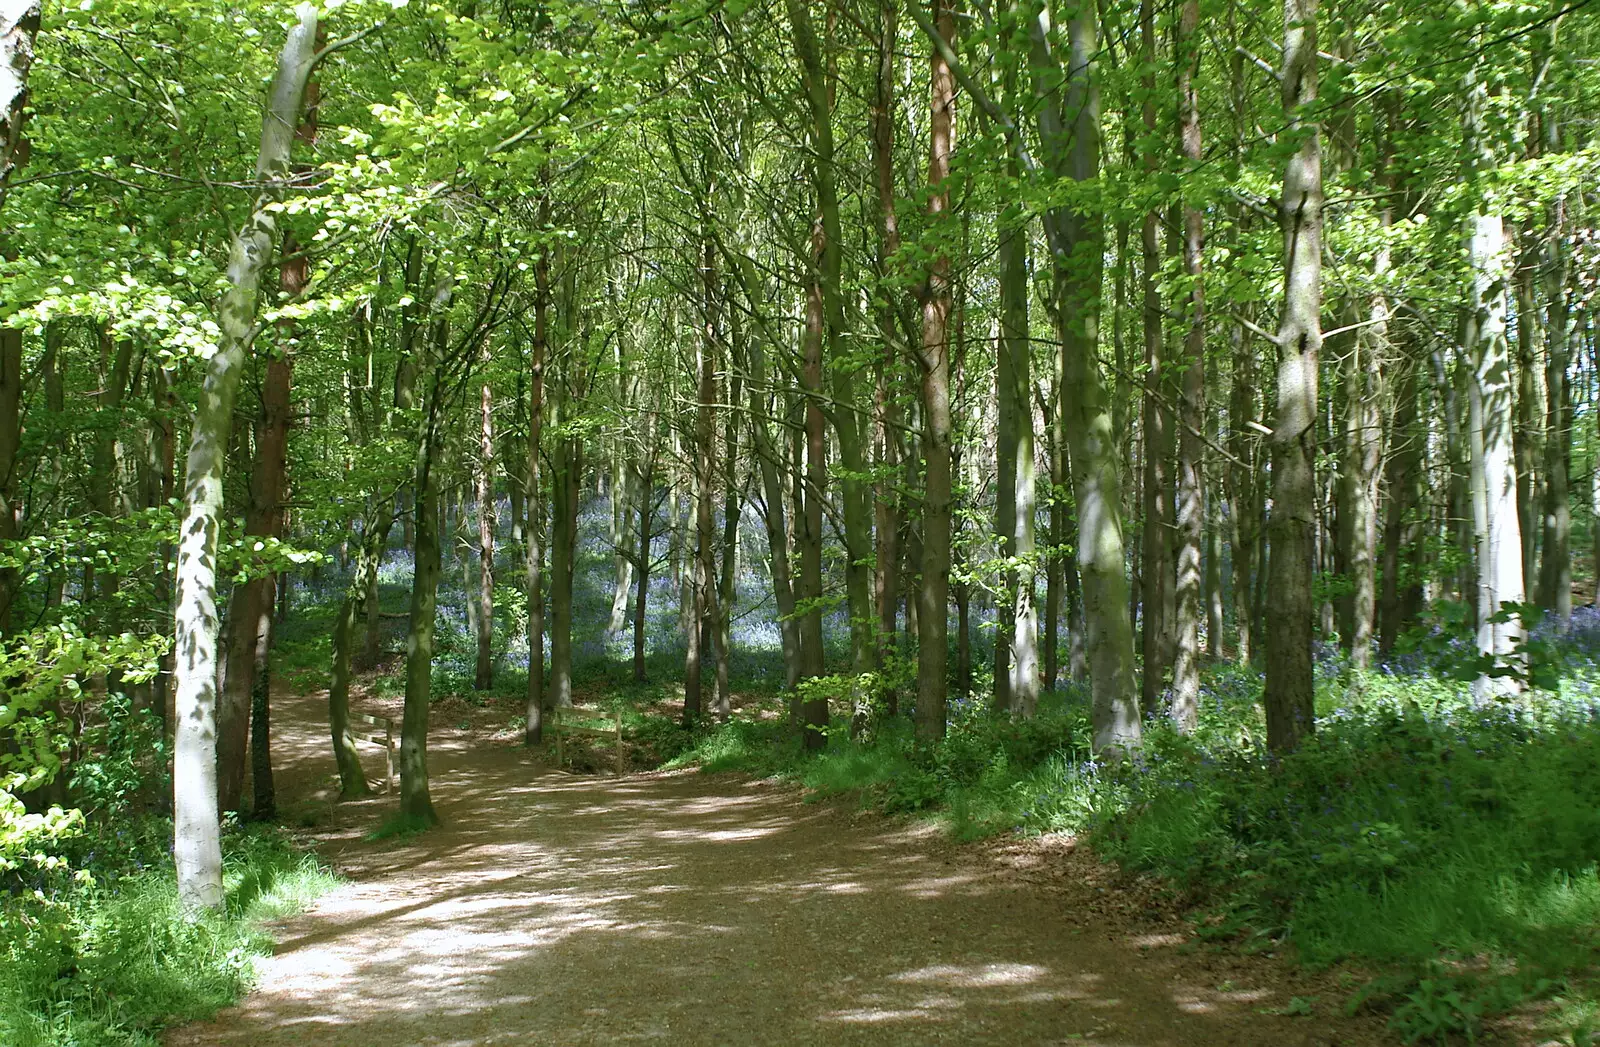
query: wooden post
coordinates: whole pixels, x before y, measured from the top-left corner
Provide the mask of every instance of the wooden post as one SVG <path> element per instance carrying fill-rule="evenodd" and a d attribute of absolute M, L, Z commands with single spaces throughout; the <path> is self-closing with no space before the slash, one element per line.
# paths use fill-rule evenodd
<path fill-rule="evenodd" d="M 385 736 L 386 774 L 386 796 L 392 793 L 394 769 L 393 726 L 392 720 L 385 718 L 385 725 L 386 729 Z"/>
<path fill-rule="evenodd" d="M 624 774 L 624 755 L 622 735 L 622 718 L 620 704 L 614 706 L 615 722 L 615 761 L 616 773 L 619 777 Z"/>
<path fill-rule="evenodd" d="M 551 713 L 556 745 L 556 755 L 558 769 L 564 769 L 563 740 L 563 730 L 561 719 L 560 707 L 556 706 Z"/>

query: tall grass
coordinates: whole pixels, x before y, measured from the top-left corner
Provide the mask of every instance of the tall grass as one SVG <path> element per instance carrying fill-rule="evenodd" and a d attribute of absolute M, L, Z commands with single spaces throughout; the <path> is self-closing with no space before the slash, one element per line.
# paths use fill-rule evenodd
<path fill-rule="evenodd" d="M 261 922 L 300 911 L 337 882 L 313 857 L 294 851 L 279 834 L 260 831 L 231 835 L 225 859 L 225 912 L 195 920 L 186 919 L 179 907 L 175 883 L 169 871 L 150 869 L 98 883 L 81 883 L 14 896 L 0 904 L 0 1042 L 12 1047 L 154 1047 L 164 1026 L 205 1017 L 236 1000 L 253 982 L 255 959 L 271 950 Z"/>

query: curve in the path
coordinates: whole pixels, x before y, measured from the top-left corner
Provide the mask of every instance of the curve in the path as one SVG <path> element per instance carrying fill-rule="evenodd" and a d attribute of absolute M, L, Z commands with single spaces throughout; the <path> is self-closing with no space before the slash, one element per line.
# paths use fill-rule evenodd
<path fill-rule="evenodd" d="M 333 1047 L 463 1047 L 493 1044 L 1045 1044 L 1091 1042 L 1132 1045 L 1336 1043 L 1311 1023 L 1261 1013 L 1286 1000 L 1185 974 L 1180 963 L 1154 963 L 1139 942 L 1065 909 L 1061 899 L 927 833 L 801 801 L 788 788 L 693 773 L 581 779 L 539 768 L 518 748 L 445 731 L 431 753 L 434 794 L 444 825 L 411 840 L 369 842 L 362 837 L 388 809 L 383 798 L 338 807 L 340 826 L 324 831 L 323 851 L 352 881 L 280 928 L 277 954 L 263 965 L 260 987 L 238 1007 L 168 1037 L 172 1047 L 314 1045 Z M 325 786 L 332 768 L 314 700 L 284 702 L 276 742 L 290 780 Z"/>

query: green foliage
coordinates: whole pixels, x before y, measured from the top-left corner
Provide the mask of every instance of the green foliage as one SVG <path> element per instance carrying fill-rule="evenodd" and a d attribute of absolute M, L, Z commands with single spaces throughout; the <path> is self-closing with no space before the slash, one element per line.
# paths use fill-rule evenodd
<path fill-rule="evenodd" d="M 259 929 L 260 921 L 296 912 L 336 883 L 330 873 L 312 858 L 292 849 L 280 834 L 259 832 L 231 835 L 226 842 L 225 880 L 227 903 L 225 914 L 190 920 L 180 911 L 171 872 L 164 868 L 115 879 L 112 885 L 79 885 L 57 892 L 14 895 L 0 900 L 0 1042 L 17 1047 L 120 1047 L 157 1044 L 161 1027 L 206 1016 L 234 1001 L 253 982 L 255 958 L 266 954 L 271 944 Z"/>

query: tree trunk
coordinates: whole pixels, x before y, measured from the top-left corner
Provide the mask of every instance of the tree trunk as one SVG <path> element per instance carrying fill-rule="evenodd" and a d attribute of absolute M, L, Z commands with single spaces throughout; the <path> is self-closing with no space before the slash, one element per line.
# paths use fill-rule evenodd
<path fill-rule="evenodd" d="M 813 232 L 814 277 L 821 300 L 824 340 L 831 381 L 832 411 L 840 464 L 840 496 L 846 596 L 854 680 L 871 671 L 877 659 L 873 636 L 876 618 L 872 598 L 872 515 L 861 416 L 855 405 L 854 384 L 845 346 L 846 327 L 842 270 L 843 240 L 832 122 L 836 78 L 830 40 L 818 41 L 805 0 L 787 0 L 796 53 L 800 63 L 802 86 L 810 118 L 811 176 L 818 217 Z M 858 719 L 864 710 L 865 695 L 856 684 L 851 688 L 852 712 Z"/>
<path fill-rule="evenodd" d="M 899 470 L 900 423 L 897 399 L 891 387 L 896 360 L 906 344 L 899 330 L 899 292 L 886 287 L 879 289 L 876 313 L 884 349 L 876 361 L 874 408 L 874 433 L 880 477 L 876 486 L 874 527 L 876 540 L 874 586 L 880 668 L 889 669 L 896 647 L 899 597 L 899 549 L 900 508 L 894 479 Z M 874 100 L 870 115 L 870 132 L 879 218 L 879 278 L 887 278 L 901 245 L 896 204 L 894 152 L 895 106 L 895 48 L 898 40 L 896 0 L 884 0 L 879 5 L 880 20 Z M 887 718 L 897 717 L 899 695 L 891 674 L 885 671 L 881 693 Z"/>
<path fill-rule="evenodd" d="M 544 371 L 548 342 L 548 319 L 550 292 L 548 250 L 535 261 L 534 327 L 529 348 L 529 386 L 526 476 L 525 484 L 528 518 L 525 549 L 525 596 L 527 608 L 528 681 L 525 702 L 524 743 L 529 746 L 541 744 L 544 703 L 544 604 L 543 591 L 544 515 L 541 485 L 541 440 L 544 405 Z M 552 203 L 547 190 L 540 198 L 538 211 L 541 228 L 548 228 Z M 541 173 L 541 179 L 548 186 L 548 173 Z"/>
<path fill-rule="evenodd" d="M 1512 267 L 1501 214 L 1491 213 L 1481 200 L 1471 220 L 1468 248 L 1472 298 L 1465 342 L 1472 371 L 1472 479 L 1477 556 L 1476 605 L 1478 651 L 1509 663 L 1522 636 L 1521 621 L 1496 621 L 1504 603 L 1520 603 L 1524 600 L 1523 549 L 1519 528 L 1514 441 L 1515 416 L 1506 327 L 1507 296 Z M 1494 157 L 1482 124 L 1488 90 L 1469 73 L 1466 128 L 1469 184 L 1494 167 Z M 1516 678 L 1480 676 L 1473 689 L 1479 696 L 1520 690 Z"/>
<path fill-rule="evenodd" d="M 486 380 L 480 390 L 480 438 L 476 480 L 478 569 L 476 657 L 474 685 L 475 690 L 487 690 L 492 686 L 493 672 L 494 597 L 495 509 L 493 486 L 494 445 L 492 388 Z M 479 360 L 485 366 L 489 360 L 486 346 Z"/>
<path fill-rule="evenodd" d="M 1178 413 L 1179 447 L 1175 522 L 1177 539 L 1172 708 L 1171 717 L 1179 729 L 1188 733 L 1198 726 L 1199 676 L 1199 628 L 1202 611 L 1202 545 L 1205 535 L 1206 499 L 1203 474 L 1205 443 L 1205 306 L 1203 276 L 1203 216 L 1199 207 L 1187 201 L 1183 208 L 1183 268 L 1189 284 L 1188 325 L 1184 348 L 1185 362 Z M 1198 42 L 1199 0 L 1185 0 L 1179 12 L 1177 51 L 1181 149 L 1186 160 L 1196 168 L 1203 162 L 1201 130 L 1195 79 L 1200 59 Z"/>
<path fill-rule="evenodd" d="M 920 350 L 925 498 L 922 519 L 921 577 L 918 592 L 918 693 L 915 724 L 916 738 L 925 744 L 943 739 L 946 728 L 948 633 L 948 589 L 951 564 L 951 440 L 949 323 L 952 305 L 951 263 L 947 254 L 939 252 L 930 265 L 922 306 L 922 333 Z M 955 130 L 955 80 L 948 62 L 935 46 L 930 63 L 930 111 L 928 179 L 928 222 L 936 229 L 946 224 L 951 203 L 948 182 Z M 932 0 L 933 20 L 944 41 L 954 40 L 955 12 L 945 0 Z"/>
<path fill-rule="evenodd" d="M 558 443 L 552 462 L 551 581 L 551 655 L 549 704 L 556 708 L 569 708 L 572 703 L 572 676 L 573 586 L 577 523 L 581 491 L 583 456 L 581 444 L 576 439 L 564 438 Z M 556 403 L 553 424 L 559 426 L 566 421 L 566 403 Z"/>
<path fill-rule="evenodd" d="M 1539 516 L 1541 499 L 1539 468 L 1541 464 L 1540 431 L 1544 413 L 1541 409 L 1538 371 L 1535 348 L 1538 311 L 1535 302 L 1535 276 L 1538 266 L 1538 244 L 1526 224 L 1518 233 L 1518 258 L 1513 264 L 1514 276 L 1512 280 L 1516 301 L 1515 394 L 1513 436 L 1514 467 L 1516 471 L 1516 503 L 1525 586 L 1535 586 L 1538 578 L 1538 541 L 1541 535 Z"/>
<path fill-rule="evenodd" d="M 1051 210 L 1044 219 L 1055 274 L 1058 342 L 1055 384 L 1062 391 L 1057 422 L 1068 435 L 1070 465 L 1079 530 L 1078 561 L 1082 579 L 1094 749 L 1114 755 L 1138 748 L 1141 740 L 1123 540 L 1119 434 L 1113 431 L 1113 406 L 1098 358 L 1099 309 L 1103 278 L 1103 215 L 1084 215 L 1063 207 Z M 1053 175 L 1085 184 L 1099 177 L 1099 102 L 1093 61 L 1098 49 L 1093 16 L 1082 12 L 1066 26 L 1069 50 L 1064 63 L 1055 57 L 1043 23 L 1030 18 L 1036 109 L 1045 168 Z M 1067 78 L 1064 92 L 1058 85 L 1063 65 Z"/>
<path fill-rule="evenodd" d="M 642 473 L 637 493 L 638 511 L 638 528 L 635 547 L 638 551 L 633 626 L 633 651 L 632 674 L 635 683 L 644 683 L 647 678 L 645 659 L 646 647 L 647 604 L 652 566 L 652 543 L 654 523 L 654 474 L 656 455 L 654 447 L 655 422 L 653 414 L 646 434 L 647 444 L 651 449 L 641 467 Z"/>
<path fill-rule="evenodd" d="M 252 784 L 251 819 L 259 822 L 276 820 L 277 815 L 274 780 L 271 758 L 270 729 L 271 669 L 270 653 L 273 639 L 274 623 L 273 611 L 275 590 L 274 577 L 268 574 L 257 615 L 257 633 L 252 644 L 255 654 L 251 699 L 250 759 Z"/>
<path fill-rule="evenodd" d="M 791 575 L 783 482 L 766 415 L 770 412 L 764 340 L 759 336 L 751 339 L 748 349 L 750 372 L 749 392 L 753 442 L 760 471 L 765 504 L 763 518 L 768 540 L 771 579 L 778 616 L 785 671 L 785 689 L 792 693 L 801 678 L 800 624 L 796 617 L 795 589 Z"/>
<path fill-rule="evenodd" d="M 1143 671 L 1140 702 L 1144 716 L 1159 711 L 1172 654 L 1172 625 L 1166 618 L 1166 609 L 1172 601 L 1174 578 L 1171 556 L 1173 531 L 1171 478 L 1168 473 L 1172 456 L 1171 419 L 1165 401 L 1172 384 L 1166 373 L 1163 315 L 1158 282 L 1162 262 L 1159 243 L 1160 213 L 1154 206 L 1144 214 L 1141 226 L 1141 254 L 1142 324 L 1146 370 L 1146 383 L 1143 414 L 1144 461 L 1141 595 Z M 1153 0 L 1141 0 L 1139 11 L 1141 42 L 1146 69 L 1143 79 L 1142 120 L 1146 136 L 1152 143 L 1159 140 L 1155 100 L 1156 51 Z M 1146 148 L 1142 167 L 1152 179 L 1160 164 L 1153 147 Z"/>
<path fill-rule="evenodd" d="M 223 904 L 220 834 L 216 789 L 216 668 L 217 654 L 216 561 L 226 449 L 244 357 L 252 339 L 261 273 L 268 263 L 276 236 L 274 204 L 281 200 L 305 88 L 313 68 L 317 10 L 306 3 L 297 8 L 297 25 L 289 31 L 270 90 L 255 178 L 261 188 L 247 224 L 233 237 L 228 266 L 228 285 L 219 304 L 221 341 L 206 367 L 186 465 L 183 524 L 180 531 L 175 622 L 176 733 L 174 759 L 174 853 L 180 901 L 187 911 L 216 910 Z"/>
<path fill-rule="evenodd" d="M 444 371 L 449 329 L 449 308 L 454 286 L 454 275 L 445 270 L 436 283 L 430 310 L 435 317 L 429 340 L 424 372 L 429 378 L 417 436 L 417 455 L 412 493 L 414 500 L 414 573 L 411 593 L 400 760 L 400 818 L 414 827 L 431 827 L 439 822 L 431 801 L 426 761 L 436 625 L 437 593 L 442 564 L 442 523 L 440 479 L 436 468 L 443 454 L 447 383 Z"/>
<path fill-rule="evenodd" d="M 1540 587 L 1542 607 L 1553 616 L 1560 630 L 1565 631 L 1570 623 L 1572 608 L 1571 517 L 1569 488 L 1573 406 L 1567 371 L 1570 359 L 1573 328 L 1568 287 L 1569 264 L 1564 235 L 1566 200 L 1556 202 L 1543 263 L 1543 281 L 1547 301 L 1546 324 L 1546 383 L 1548 400 L 1545 445 L 1545 489 Z"/>
<path fill-rule="evenodd" d="M 738 422 L 734 411 L 725 411 L 723 458 L 723 516 L 721 542 L 722 558 L 717 588 L 716 619 L 718 657 L 714 714 L 719 722 L 726 722 L 731 713 L 731 632 L 737 597 L 737 578 L 740 565 L 740 525 L 743 508 L 739 471 Z M 738 370 L 731 366 L 727 367 L 726 403 L 738 403 L 743 392 Z M 736 328 L 735 345 L 739 341 Z"/>
<path fill-rule="evenodd" d="M 1313 663 L 1314 607 L 1314 531 L 1317 509 L 1315 473 L 1318 360 L 1322 339 L 1320 322 L 1323 197 L 1319 127 L 1306 117 L 1318 95 L 1317 0 L 1285 0 L 1282 93 L 1288 135 L 1300 140 L 1286 167 L 1280 209 L 1284 256 L 1284 302 L 1276 343 L 1279 353 L 1277 404 L 1272 437 L 1272 513 L 1269 521 L 1270 577 L 1264 701 L 1269 745 L 1274 752 L 1293 751 L 1315 728 Z"/>
<path fill-rule="evenodd" d="M 1416 358 L 1415 342 L 1407 337 L 1400 343 L 1404 350 L 1394 365 L 1394 415 L 1391 425 L 1391 449 L 1384 466 L 1388 496 L 1385 511 L 1379 649 L 1381 657 L 1391 655 L 1402 630 L 1409 626 L 1421 604 L 1421 585 L 1414 558 L 1420 549 L 1422 533 L 1420 518 L 1425 496 L 1422 467 L 1427 435 L 1419 420 L 1418 398 L 1420 394 L 1419 371 L 1424 362 Z"/>
<path fill-rule="evenodd" d="M 1233 370 L 1229 406 L 1230 441 L 1229 506 L 1236 641 L 1236 662 L 1247 666 L 1252 659 L 1256 607 L 1254 590 L 1257 568 L 1255 555 L 1260 514 L 1256 496 L 1257 487 L 1255 452 L 1260 441 L 1249 432 L 1249 423 L 1256 420 L 1255 351 L 1241 327 L 1235 324 L 1230 331 L 1233 344 Z"/>
<path fill-rule="evenodd" d="M 698 389 L 694 437 L 695 447 L 694 460 L 696 554 L 692 571 L 694 607 L 686 655 L 684 727 L 695 727 L 703 712 L 702 662 L 707 651 L 702 639 L 711 639 L 714 672 L 723 654 L 714 649 L 720 636 L 717 619 L 714 513 L 713 501 L 716 476 L 714 410 L 717 401 L 716 358 L 720 337 L 715 244 L 706 237 L 701 262 L 703 326 L 696 348 Z"/>
<path fill-rule="evenodd" d="M 350 726 L 349 696 L 354 635 L 362 604 L 371 590 L 370 580 L 376 576 L 385 541 L 369 517 L 368 528 L 358 553 L 354 576 L 341 604 L 332 637 L 333 659 L 329 692 L 329 714 L 332 743 L 341 786 L 340 796 L 345 800 L 368 795 L 369 789 L 361 764 L 355 735 Z M 373 513 L 389 516 L 388 508 L 381 508 Z"/>
<path fill-rule="evenodd" d="M 275 585 L 270 573 L 236 584 L 231 592 L 227 619 L 226 668 L 218 712 L 217 766 L 219 810 L 240 811 L 245 767 L 247 730 L 255 723 L 256 670 L 266 659 L 260 647 L 270 633 L 262 624 L 263 609 L 270 615 Z M 292 413 L 293 327 L 286 323 L 280 327 L 282 344 L 268 358 L 261 387 L 261 412 L 256 424 L 255 455 L 245 527 L 246 536 L 281 538 L 284 515 L 289 427 Z M 284 255 L 292 259 L 280 266 L 279 289 L 292 300 L 303 293 L 309 281 L 309 265 L 292 234 L 284 234 Z M 311 83 L 306 94 L 313 97 L 315 85 Z"/>
<path fill-rule="evenodd" d="M 996 678 L 996 708 L 1031 718 L 1037 711 L 1040 688 L 1038 656 L 1037 573 L 1035 526 L 1036 506 L 1032 358 L 1027 299 L 1028 229 L 1024 226 L 1001 230 L 999 248 L 1001 308 L 1001 336 L 997 354 L 997 375 L 1001 458 L 999 503 L 1003 551 L 1009 562 L 1005 590 L 1011 605 L 1001 619 L 1009 628 L 1009 636 L 996 636 L 996 648 L 1007 650 L 1009 678 L 1003 691 Z"/>

